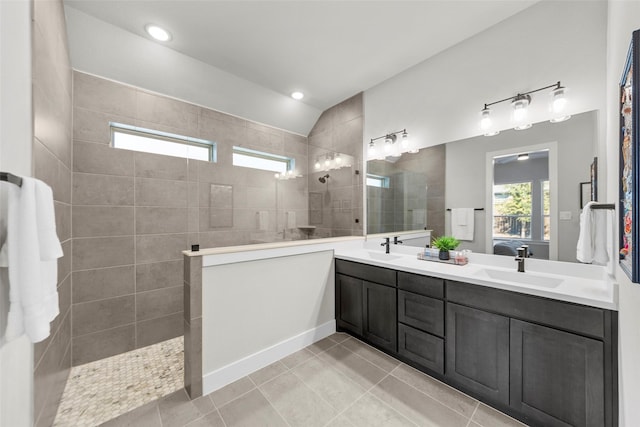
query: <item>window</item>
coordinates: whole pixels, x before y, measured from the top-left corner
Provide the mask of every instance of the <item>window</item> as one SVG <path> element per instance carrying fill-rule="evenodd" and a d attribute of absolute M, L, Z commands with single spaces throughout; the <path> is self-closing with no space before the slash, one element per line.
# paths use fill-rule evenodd
<path fill-rule="evenodd" d="M 147 129 L 116 123 L 110 123 L 112 146 L 115 148 L 144 152 L 205 161 L 216 162 L 216 147 L 214 142 L 169 133 Z"/>
<path fill-rule="evenodd" d="M 522 183 L 513 183 L 493 186 L 493 236 L 498 238 L 517 239 L 531 239 L 532 201 L 532 187 L 531 182 L 526 182 Z"/>
<path fill-rule="evenodd" d="M 389 188 L 389 177 L 375 175 L 371 174 L 367 174 L 366 179 L 366 185 L 368 186 L 380 188 Z"/>
<path fill-rule="evenodd" d="M 292 158 L 249 149 L 241 147 L 233 146 L 233 165 L 236 166 L 251 168 L 282 173 L 294 170 L 295 160 Z"/>

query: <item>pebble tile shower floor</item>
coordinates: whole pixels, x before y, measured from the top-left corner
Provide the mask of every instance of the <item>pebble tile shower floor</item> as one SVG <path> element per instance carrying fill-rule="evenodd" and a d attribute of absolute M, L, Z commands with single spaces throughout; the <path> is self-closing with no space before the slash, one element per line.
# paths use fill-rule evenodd
<path fill-rule="evenodd" d="M 183 336 L 167 341 L 72 368 L 53 426 L 68 427 L 85 427 L 96 426 L 164 396 L 183 388 L 184 383 L 183 374 Z"/>

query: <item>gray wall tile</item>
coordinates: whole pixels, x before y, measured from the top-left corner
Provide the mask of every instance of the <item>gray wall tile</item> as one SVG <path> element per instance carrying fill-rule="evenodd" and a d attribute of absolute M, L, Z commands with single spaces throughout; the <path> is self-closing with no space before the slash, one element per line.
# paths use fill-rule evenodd
<path fill-rule="evenodd" d="M 128 117 L 135 117 L 136 113 L 136 89 L 104 79 L 79 72 L 74 72 L 74 106 L 98 112 L 113 114 Z"/>
<path fill-rule="evenodd" d="M 183 285 L 144 292 L 136 293 L 136 321 L 148 320 L 162 317 L 179 312 L 183 311 Z"/>
<path fill-rule="evenodd" d="M 166 235 L 148 235 L 136 237 L 136 259 L 138 263 L 145 263 L 172 260 L 178 260 L 182 258 L 182 251 L 187 249 L 187 234 L 168 234 Z"/>
<path fill-rule="evenodd" d="M 180 286 L 183 281 L 183 260 L 176 260 L 174 261 L 168 261 L 136 265 L 136 291 L 141 292 L 169 287 Z"/>
<path fill-rule="evenodd" d="M 120 326 L 135 322 L 135 310 L 134 295 L 106 299 L 90 302 L 75 304 L 71 307 L 74 321 L 72 330 L 74 337 Z"/>
<path fill-rule="evenodd" d="M 105 268 L 91 270 L 79 271 L 73 273 L 73 303 L 80 303 L 109 298 L 133 294 L 135 291 L 135 282 L 134 265 Z"/>
<path fill-rule="evenodd" d="M 189 134 L 183 136 L 194 136 L 197 132 L 199 107 L 183 102 L 169 98 L 141 91 L 138 91 L 137 100 L 137 119 L 149 122 L 157 123 L 176 128 L 184 129 Z"/>
<path fill-rule="evenodd" d="M 134 180 L 130 177 L 124 177 L 105 175 L 96 175 L 77 172 L 73 174 L 73 205 L 133 205 L 134 201 Z"/>
<path fill-rule="evenodd" d="M 72 362 L 74 366 L 80 365 L 135 349 L 135 326 L 132 324 L 125 326 L 76 337 L 72 340 L 73 356 Z"/>
<path fill-rule="evenodd" d="M 133 176 L 134 170 L 134 152 L 129 150 L 119 149 L 105 145 L 93 143 L 86 143 L 75 141 L 74 144 L 73 167 L 74 172 L 83 172 L 95 174 L 102 174 L 124 176 Z"/>
<path fill-rule="evenodd" d="M 162 341 L 177 337 L 184 333 L 183 321 L 183 316 L 182 312 L 181 312 L 160 318 L 147 321 L 142 321 L 137 324 L 136 337 L 137 348 L 143 347 L 149 345 Z"/>
<path fill-rule="evenodd" d="M 111 137 L 110 122 L 128 125 L 133 125 L 133 119 L 122 116 L 85 109 L 75 106 L 73 110 L 73 117 L 74 121 L 73 128 L 73 139 L 77 141 L 82 141 L 107 145 L 111 144 Z"/>
<path fill-rule="evenodd" d="M 74 271 L 105 267 L 125 265 L 129 265 L 134 263 L 134 236 L 127 236 L 125 237 L 82 238 L 76 238 L 73 242 L 73 265 Z"/>
<path fill-rule="evenodd" d="M 186 181 L 180 181 L 140 178 L 135 178 L 135 193 L 137 206 L 154 206 L 177 207 L 187 207 L 187 185 Z"/>
<path fill-rule="evenodd" d="M 73 237 L 97 237 L 127 235 L 133 235 L 134 231 L 134 208 L 129 206 L 125 207 L 113 206 L 73 206 Z"/>
<path fill-rule="evenodd" d="M 147 153 L 135 152 L 135 174 L 139 177 L 177 180 L 187 180 L 187 159 L 163 155 Z"/>
<path fill-rule="evenodd" d="M 64 203 L 58 202 L 54 202 L 55 217 L 56 225 L 56 230 L 58 237 L 60 241 L 64 241 L 68 240 L 71 236 L 71 205 Z"/>
<path fill-rule="evenodd" d="M 137 207 L 135 215 L 136 234 L 151 234 L 174 233 L 187 232 L 187 208 L 144 207 Z"/>

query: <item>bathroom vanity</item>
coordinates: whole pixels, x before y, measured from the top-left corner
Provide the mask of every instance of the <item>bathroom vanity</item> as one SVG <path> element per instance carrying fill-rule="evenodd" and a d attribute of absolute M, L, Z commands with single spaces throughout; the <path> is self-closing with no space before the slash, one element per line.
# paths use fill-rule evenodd
<path fill-rule="evenodd" d="M 567 268 L 552 262 L 531 261 L 537 271 L 517 273 L 512 258 L 479 255 L 466 266 L 453 266 L 418 260 L 407 254 L 382 254 L 362 250 L 335 252 L 336 329 L 352 334 L 396 358 L 533 426 L 616 426 L 618 422 L 617 375 L 617 333 L 616 288 L 601 268 L 577 265 L 566 275 L 557 273 Z M 494 262 L 495 258 L 504 265 L 483 265 L 478 262 Z"/>

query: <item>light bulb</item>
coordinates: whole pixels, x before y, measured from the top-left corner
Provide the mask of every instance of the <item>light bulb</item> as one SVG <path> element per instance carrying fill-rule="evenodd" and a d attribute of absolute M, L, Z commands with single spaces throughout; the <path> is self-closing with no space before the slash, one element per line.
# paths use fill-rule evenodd
<path fill-rule="evenodd" d="M 408 133 L 404 130 L 402 135 L 401 142 L 402 151 L 408 151 L 410 148 L 410 141 Z"/>
<path fill-rule="evenodd" d="M 327 169 L 331 164 L 331 160 L 328 156 L 325 158 L 324 165 Z"/>
<path fill-rule="evenodd" d="M 385 139 L 384 150 L 384 152 L 388 154 L 391 153 L 393 146 L 391 139 Z"/>
<path fill-rule="evenodd" d="M 321 164 L 320 164 L 319 160 L 316 160 L 314 167 L 315 169 L 319 169 L 321 168 Z"/>
<path fill-rule="evenodd" d="M 291 93 L 291 97 L 296 100 L 300 100 L 304 98 L 304 94 L 302 92 L 298 91 L 295 91 Z"/>
<path fill-rule="evenodd" d="M 568 102 L 566 95 L 566 88 L 558 85 L 558 87 L 554 89 L 551 93 L 551 97 L 550 108 L 553 113 L 557 114 L 562 113 L 565 109 Z"/>
<path fill-rule="evenodd" d="M 280 174 L 279 173 L 275 173 L 275 175 L 274 175 L 276 179 L 279 179 L 280 178 Z"/>
<path fill-rule="evenodd" d="M 491 116 L 490 118 L 491 110 L 487 107 L 485 107 L 481 112 L 481 118 L 480 125 L 481 129 L 486 131 L 487 130 L 491 127 L 492 123 Z"/>
<path fill-rule="evenodd" d="M 528 107 L 530 103 L 530 99 L 529 95 L 517 95 L 512 102 L 513 112 L 513 120 L 518 123 L 523 121 L 526 118 L 527 114 Z"/>
<path fill-rule="evenodd" d="M 340 165 L 342 163 L 342 159 L 340 153 L 337 153 L 335 156 L 335 161 L 336 165 Z"/>
<path fill-rule="evenodd" d="M 376 146 L 375 145 L 373 141 L 369 144 L 368 151 L 368 153 L 369 157 L 375 159 L 377 154 Z"/>

